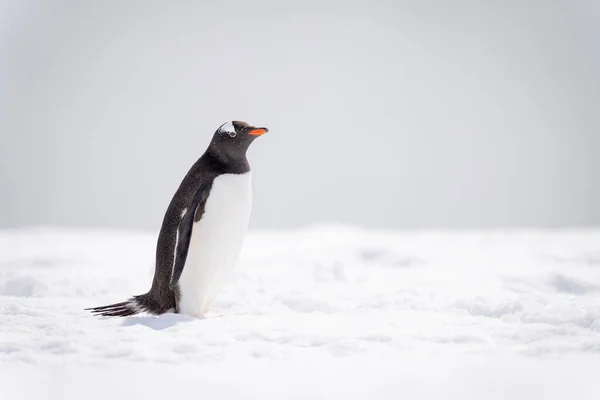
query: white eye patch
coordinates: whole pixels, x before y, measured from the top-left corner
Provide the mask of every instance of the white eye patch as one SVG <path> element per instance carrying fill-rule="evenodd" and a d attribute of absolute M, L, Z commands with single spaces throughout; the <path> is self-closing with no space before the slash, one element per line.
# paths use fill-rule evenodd
<path fill-rule="evenodd" d="M 227 133 L 229 136 L 234 137 L 235 137 L 237 133 L 231 121 L 230 121 L 228 122 L 227 122 L 220 127 L 219 130 L 221 132 Z"/>

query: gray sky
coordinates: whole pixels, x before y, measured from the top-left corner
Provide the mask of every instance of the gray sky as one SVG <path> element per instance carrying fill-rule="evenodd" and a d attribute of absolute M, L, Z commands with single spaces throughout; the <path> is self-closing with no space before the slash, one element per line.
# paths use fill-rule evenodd
<path fill-rule="evenodd" d="M 274 1 L 258 2 L 228 1 L 218 5 L 188 2 L 22 1 L 0 2 L 0 227 L 49 224 L 157 229 L 171 197 L 189 167 L 203 153 L 215 129 L 226 120 L 239 119 L 271 129 L 250 148 L 249 156 L 254 172 L 254 207 L 251 225 L 256 228 L 289 228 L 325 221 L 386 228 L 564 226 L 600 224 L 600 9 L 593 1 L 390 1 L 340 2 L 304 1 L 292 5 Z"/>

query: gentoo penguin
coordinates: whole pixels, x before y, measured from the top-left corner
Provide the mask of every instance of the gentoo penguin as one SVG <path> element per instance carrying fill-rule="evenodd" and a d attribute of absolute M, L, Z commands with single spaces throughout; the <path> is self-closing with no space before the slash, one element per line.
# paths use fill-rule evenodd
<path fill-rule="evenodd" d="M 252 200 L 250 167 L 246 155 L 247 149 L 255 138 L 269 131 L 266 127 L 257 128 L 241 121 L 230 121 L 220 126 L 216 131 L 206 151 L 192 167 L 184 178 L 166 210 L 156 247 L 155 272 L 151 288 L 148 293 L 134 296 L 125 302 L 87 309 L 96 315 L 107 316 L 128 316 L 143 312 L 159 315 L 168 312 L 182 313 L 202 319 L 236 264 L 248 225 Z"/>

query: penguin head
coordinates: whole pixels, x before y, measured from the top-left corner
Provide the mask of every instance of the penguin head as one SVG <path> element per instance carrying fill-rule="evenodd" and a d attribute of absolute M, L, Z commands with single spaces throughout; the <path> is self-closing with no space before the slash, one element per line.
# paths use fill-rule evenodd
<path fill-rule="evenodd" d="M 259 128 L 251 126 L 245 122 L 241 121 L 228 121 L 219 127 L 215 134 L 226 135 L 232 138 L 238 138 L 238 142 L 242 138 L 253 140 L 257 137 L 269 131 L 268 129 L 263 127 Z"/>
<path fill-rule="evenodd" d="M 216 131 L 211 142 L 211 148 L 213 151 L 231 158 L 244 158 L 247 150 L 250 145 L 255 139 L 269 131 L 264 127 L 254 127 L 243 121 L 228 121 L 220 126 Z"/>

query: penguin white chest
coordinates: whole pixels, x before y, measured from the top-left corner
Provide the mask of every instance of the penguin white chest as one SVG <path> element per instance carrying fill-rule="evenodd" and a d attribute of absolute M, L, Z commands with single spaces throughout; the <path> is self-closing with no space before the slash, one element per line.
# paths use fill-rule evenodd
<path fill-rule="evenodd" d="M 180 295 L 179 304 L 179 312 L 201 318 L 208 309 L 227 279 L 231 274 L 237 262 L 248 226 L 252 203 L 251 172 L 241 174 L 224 174 L 217 177 L 214 181 L 205 205 L 204 213 L 199 221 L 193 223 L 192 231 L 187 258 L 179 282 Z"/>

